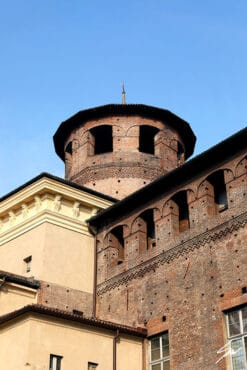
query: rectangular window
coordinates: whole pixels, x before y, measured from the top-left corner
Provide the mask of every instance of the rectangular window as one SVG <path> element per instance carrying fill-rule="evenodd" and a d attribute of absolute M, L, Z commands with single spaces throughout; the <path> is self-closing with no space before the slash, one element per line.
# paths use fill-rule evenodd
<path fill-rule="evenodd" d="M 95 370 L 98 365 L 97 363 L 89 362 L 88 363 L 88 370 Z"/>
<path fill-rule="evenodd" d="M 52 354 L 51 353 L 50 358 L 49 370 L 61 370 L 61 364 L 62 356 Z"/>
<path fill-rule="evenodd" d="M 27 257 L 23 260 L 25 265 L 25 272 L 27 273 L 31 271 L 31 268 L 32 256 L 29 256 Z"/>
<path fill-rule="evenodd" d="M 228 334 L 229 348 L 228 352 L 231 357 L 232 370 L 247 370 L 247 305 L 243 307 L 232 311 L 231 311 L 226 314 L 227 330 Z"/>
<path fill-rule="evenodd" d="M 154 337 L 150 339 L 150 370 L 168 370 L 170 369 L 169 348 L 169 342 L 168 333 L 164 333 L 162 334 Z"/>

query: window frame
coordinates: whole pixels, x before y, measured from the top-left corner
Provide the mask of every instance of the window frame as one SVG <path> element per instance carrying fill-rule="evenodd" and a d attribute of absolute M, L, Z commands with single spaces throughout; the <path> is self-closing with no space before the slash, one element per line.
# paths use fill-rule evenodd
<path fill-rule="evenodd" d="M 150 339 L 149 337 L 149 370 L 153 370 L 153 367 L 156 365 L 160 365 L 160 369 L 163 370 L 164 370 L 164 363 L 168 364 L 170 369 L 170 351 L 169 336 L 168 331 L 166 331 L 154 336 L 153 335 Z M 160 354 L 159 359 L 156 359 L 152 360 L 152 340 L 157 340 L 155 339 L 159 339 L 159 352 Z M 162 338 L 165 336 L 167 336 L 168 346 L 168 355 L 164 355 L 163 351 Z"/>
<path fill-rule="evenodd" d="M 225 313 L 225 317 L 227 332 L 228 343 L 228 347 L 229 349 L 227 353 L 229 354 L 230 358 L 231 369 L 233 370 L 237 370 L 239 369 L 234 366 L 233 359 L 234 361 L 234 356 L 237 352 L 234 351 L 234 348 L 233 343 L 237 341 L 241 340 L 239 348 L 243 351 L 243 358 L 245 369 L 246 370 L 247 370 L 247 351 L 245 347 L 247 342 L 247 318 L 246 321 L 246 329 L 244 330 L 243 314 L 243 310 L 247 310 L 247 305 L 245 305 L 231 310 Z M 239 329 L 239 333 L 233 334 L 230 333 L 230 316 L 233 312 L 237 312 L 238 314 Z M 241 370 L 244 368 L 242 367 L 241 366 Z"/>
<path fill-rule="evenodd" d="M 90 361 L 88 363 L 88 370 L 92 370 L 97 368 L 98 364 L 99 363 L 95 363 Z"/>
<path fill-rule="evenodd" d="M 29 256 L 23 259 L 24 263 L 25 273 L 27 273 L 31 272 L 32 256 L 32 255 Z"/>
<path fill-rule="evenodd" d="M 51 354 L 50 355 L 49 370 L 60 370 L 62 369 L 61 364 L 63 356 L 59 355 Z M 56 363 L 54 365 L 53 360 L 56 359 Z"/>

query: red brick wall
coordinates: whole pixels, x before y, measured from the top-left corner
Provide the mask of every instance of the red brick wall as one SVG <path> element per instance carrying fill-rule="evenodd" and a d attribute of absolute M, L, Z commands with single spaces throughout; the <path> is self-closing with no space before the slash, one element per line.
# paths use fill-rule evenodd
<path fill-rule="evenodd" d="M 190 229 L 179 233 L 177 211 L 170 200 L 174 194 L 170 193 L 153 202 L 145 204 L 127 217 L 104 228 L 97 236 L 98 258 L 98 314 L 100 318 L 132 325 L 152 327 L 151 323 L 158 322 L 163 315 L 169 318 L 168 324 L 171 352 L 171 369 L 226 369 L 225 358 L 216 364 L 220 356 L 217 352 L 225 343 L 224 317 L 223 310 L 247 301 L 247 295 L 242 295 L 241 286 L 247 286 L 246 264 L 247 260 L 246 242 L 247 238 L 246 226 L 246 169 L 242 155 L 222 165 L 227 191 L 228 208 L 219 213 L 213 201 L 213 190 L 207 183 L 207 176 L 218 168 L 212 170 L 175 191 L 186 190 L 190 216 Z M 138 230 L 138 216 L 147 208 L 153 208 L 156 227 L 156 247 L 143 251 L 143 241 Z M 125 255 L 123 264 L 116 265 L 112 258 L 112 248 L 108 250 L 107 237 L 110 230 L 119 224 L 124 225 Z M 166 326 L 159 323 L 162 332 Z"/>
<path fill-rule="evenodd" d="M 183 156 L 178 159 L 178 141 L 183 146 L 182 141 L 177 133 L 167 125 L 162 122 L 136 116 L 117 116 L 84 122 L 82 126 L 72 132 L 65 143 L 65 149 L 70 141 L 72 144 L 72 155 L 66 153 L 65 158 L 65 170 L 66 178 L 80 184 L 114 197 L 121 199 L 163 174 L 175 168 L 184 162 Z M 94 155 L 94 141 L 89 130 L 104 125 L 108 125 L 112 126 L 113 138 L 113 151 L 107 153 Z M 155 135 L 155 154 L 151 154 L 139 152 L 139 129 L 140 125 L 148 125 L 156 128 L 160 131 Z"/>
<path fill-rule="evenodd" d="M 38 304 L 42 304 L 42 305 L 70 312 L 77 310 L 83 312 L 84 316 L 91 317 L 93 309 L 93 295 L 89 293 L 73 289 L 48 282 L 41 282 L 41 285 L 38 298 Z"/>

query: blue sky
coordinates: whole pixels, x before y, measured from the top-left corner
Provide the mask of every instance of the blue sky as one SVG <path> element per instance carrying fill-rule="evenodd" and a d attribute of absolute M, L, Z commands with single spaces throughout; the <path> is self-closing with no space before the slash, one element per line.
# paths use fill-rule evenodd
<path fill-rule="evenodd" d="M 191 0 L 127 0 L 123 1 L 103 0 L 44 0 L 40 1 L 30 0 L 0 0 L 0 127 L 1 131 L 0 196 L 6 193 L 44 171 L 63 177 L 64 165 L 54 152 L 52 138 L 60 122 L 82 109 L 105 104 L 121 102 L 121 82 L 125 82 L 128 103 L 141 103 L 169 109 L 189 122 L 197 137 L 196 155 L 246 126 L 247 79 L 246 75 L 247 57 L 246 41 L 247 37 L 247 0 L 209 0 L 205 1 Z"/>

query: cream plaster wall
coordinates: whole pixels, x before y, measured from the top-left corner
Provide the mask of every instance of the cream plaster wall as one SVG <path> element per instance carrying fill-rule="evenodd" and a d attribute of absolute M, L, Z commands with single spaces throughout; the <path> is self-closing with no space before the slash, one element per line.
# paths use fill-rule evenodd
<path fill-rule="evenodd" d="M 16 274 L 27 276 L 33 276 L 41 278 L 43 274 L 43 261 L 44 249 L 46 233 L 46 224 L 44 223 L 36 227 L 35 227 L 27 232 L 22 234 L 6 243 L 0 247 L 0 269 L 6 271 Z M 30 273 L 25 273 L 25 264 L 23 259 L 31 255 L 32 255 L 31 269 Z"/>
<path fill-rule="evenodd" d="M 15 284 L 10 283 L 7 283 L 3 284 L 0 290 L 0 315 L 3 315 L 9 312 L 15 311 L 17 309 L 27 305 L 37 303 L 37 290 L 33 289 Z M 1 279 L 0 282 L 1 284 Z"/>
<path fill-rule="evenodd" d="M 62 370 L 87 370 L 88 361 L 98 363 L 97 370 L 111 370 L 113 365 L 113 333 L 104 330 L 66 322 L 62 320 L 56 320 L 52 321 L 39 318 L 35 316 L 24 322 L 22 325 L 16 323 L 16 330 L 4 330 L 1 334 L 1 342 L 10 344 L 4 346 L 5 351 L 0 350 L 1 364 L 0 368 L 4 370 L 20 370 L 24 369 L 37 370 L 48 370 L 50 353 L 63 356 L 62 363 Z M 134 339 L 130 337 L 121 337 L 120 341 L 117 345 L 117 370 L 142 370 L 142 341 L 138 338 Z M 7 360 L 11 353 L 15 353 L 15 358 L 16 367 L 7 365 Z M 19 348 L 21 342 L 20 338 L 24 338 L 25 334 L 25 351 L 22 352 Z M 29 356 L 27 353 L 26 347 L 27 343 L 29 348 Z M 23 363 L 29 363 L 30 366 L 23 367 Z M 29 324 L 30 328 L 29 337 L 26 336 L 29 330 Z M 15 340 L 13 334 L 17 337 Z"/>
<path fill-rule="evenodd" d="M 88 235 L 78 233 L 74 231 L 48 222 L 45 222 L 9 241 L 0 247 L 0 269 L 25 276 L 33 276 L 37 279 L 48 281 L 53 283 L 87 292 L 92 293 L 93 289 L 94 251 L 94 244 L 93 237 Z M 29 273 L 25 273 L 25 264 L 23 260 L 30 255 L 32 256 L 31 269 Z"/>
<path fill-rule="evenodd" d="M 24 320 L 23 322 L 16 322 L 11 325 L 4 328 L 0 328 L 0 370 L 31 370 L 30 366 L 26 365 L 27 361 L 29 348 L 30 328 L 30 323 Z M 47 366 L 45 370 L 49 369 Z"/>
<path fill-rule="evenodd" d="M 93 237 L 82 234 L 54 225 L 47 223 L 46 228 L 43 262 L 44 264 L 42 278 L 43 280 L 91 293 L 93 292 L 94 251 L 94 242 Z"/>

